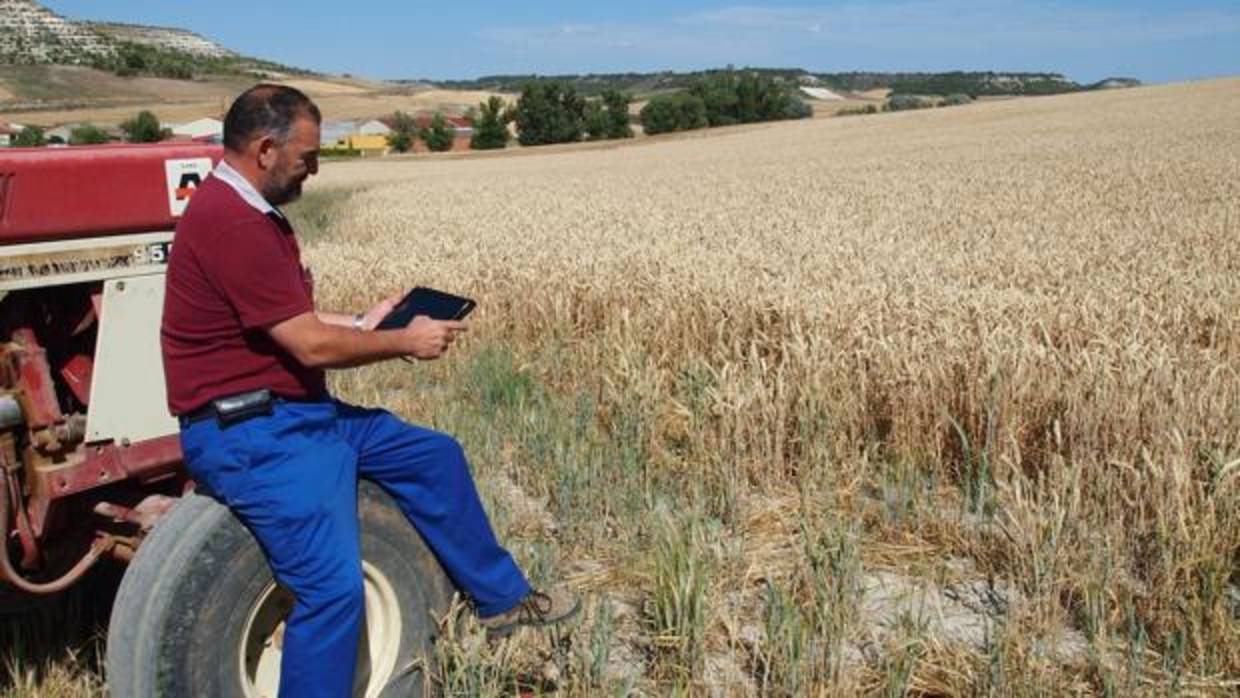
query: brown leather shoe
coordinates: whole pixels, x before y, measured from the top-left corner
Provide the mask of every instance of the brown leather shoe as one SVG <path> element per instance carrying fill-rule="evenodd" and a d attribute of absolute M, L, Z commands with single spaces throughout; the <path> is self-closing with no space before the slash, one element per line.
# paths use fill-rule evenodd
<path fill-rule="evenodd" d="M 506 612 L 479 619 L 479 624 L 486 629 L 489 637 L 500 637 L 508 635 L 519 626 L 544 626 L 560 622 L 575 615 L 580 610 L 580 600 L 572 593 L 562 588 L 547 591 L 532 590 L 515 606 Z"/>

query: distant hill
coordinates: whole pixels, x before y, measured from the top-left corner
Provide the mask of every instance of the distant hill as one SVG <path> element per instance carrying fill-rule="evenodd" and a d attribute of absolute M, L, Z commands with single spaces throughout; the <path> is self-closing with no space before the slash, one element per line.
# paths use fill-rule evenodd
<path fill-rule="evenodd" d="M 238 57 L 237 53 L 213 41 L 193 32 L 181 29 L 119 23 L 87 22 L 84 26 L 112 40 L 156 47 L 172 51 L 177 51 L 196 56 L 211 58 L 233 58 Z"/>
<path fill-rule="evenodd" d="M 205 37 L 184 29 L 104 22 L 77 22 L 64 18 L 32 0 L 0 0 L 0 64 L 17 65 L 73 65 L 94 67 L 124 76 L 143 76 L 193 79 L 213 75 L 251 75 L 259 77 L 313 74 L 308 71 L 241 55 Z"/>
<path fill-rule="evenodd" d="M 1057 73 L 962 71 L 936 73 L 918 72 L 899 73 L 867 72 L 815 73 L 803 69 L 747 68 L 742 71 L 762 73 L 775 79 L 810 87 L 823 87 L 842 92 L 861 92 L 881 88 L 900 93 L 945 95 L 960 93 L 979 96 L 1054 94 L 1099 88 L 1139 85 L 1139 81 L 1128 78 L 1113 78 L 1094 85 L 1078 84 Z M 578 92 L 589 96 L 611 89 L 619 90 L 642 96 L 686 88 L 699 79 L 730 70 L 730 69 L 682 72 L 540 75 L 496 75 L 467 80 L 444 81 L 422 80 L 446 89 L 485 90 L 518 93 L 523 84 L 532 80 L 559 80 L 572 84 Z"/>
<path fill-rule="evenodd" d="M 113 53 L 115 48 L 110 40 L 85 25 L 69 21 L 31 0 L 0 0 L 0 63 L 17 64 L 61 63 L 66 64 L 82 64 Z"/>

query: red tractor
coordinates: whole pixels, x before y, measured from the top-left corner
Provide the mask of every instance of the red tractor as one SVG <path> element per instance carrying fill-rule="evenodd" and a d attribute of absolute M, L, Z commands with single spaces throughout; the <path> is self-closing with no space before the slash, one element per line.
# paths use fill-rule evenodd
<path fill-rule="evenodd" d="M 222 505 L 195 493 L 182 463 L 177 422 L 167 411 L 159 338 L 166 266 L 174 241 L 172 230 L 197 186 L 223 154 L 219 145 L 162 144 L 0 150 L 0 534 L 0 610 L 67 589 L 104 557 L 128 562 L 109 622 L 106 669 L 110 694 L 116 698 L 167 696 L 274 696 L 278 682 L 283 624 L 293 598 L 276 583 L 254 539 Z M 356 696 L 418 695 L 426 684 L 427 653 L 453 590 L 434 557 L 386 494 L 367 482 L 359 490 L 367 616 L 355 686 Z"/>

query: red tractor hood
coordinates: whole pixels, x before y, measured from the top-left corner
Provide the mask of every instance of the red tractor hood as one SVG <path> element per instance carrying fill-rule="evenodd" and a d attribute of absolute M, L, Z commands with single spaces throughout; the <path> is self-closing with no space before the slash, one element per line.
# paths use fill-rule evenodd
<path fill-rule="evenodd" d="M 168 230 L 173 229 L 192 193 L 222 155 L 222 146 L 190 143 L 0 149 L 0 245 Z"/>

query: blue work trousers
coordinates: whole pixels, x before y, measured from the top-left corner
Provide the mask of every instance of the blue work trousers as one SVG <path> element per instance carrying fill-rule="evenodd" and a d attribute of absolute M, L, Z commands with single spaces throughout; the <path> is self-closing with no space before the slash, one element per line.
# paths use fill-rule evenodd
<path fill-rule="evenodd" d="M 474 600 L 482 617 L 510 610 L 531 588 L 508 552 L 498 543 L 480 501 L 462 449 L 451 436 L 405 423 L 385 410 L 363 408 L 327 399 L 314 402 L 276 401 L 272 413 L 222 428 L 213 418 L 182 423 L 181 442 L 188 469 L 203 492 L 223 501 L 254 535 L 266 555 L 276 579 L 293 593 L 296 601 L 285 627 L 279 696 L 286 698 L 350 696 L 364 608 L 357 506 L 357 478 L 370 479 L 390 494 L 425 540 L 454 584 Z"/>

